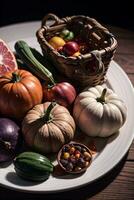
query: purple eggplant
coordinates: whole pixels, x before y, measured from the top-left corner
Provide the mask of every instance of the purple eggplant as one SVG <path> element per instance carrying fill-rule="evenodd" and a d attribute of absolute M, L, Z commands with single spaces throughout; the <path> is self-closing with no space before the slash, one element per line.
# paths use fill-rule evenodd
<path fill-rule="evenodd" d="M 0 118 L 0 162 L 4 162 L 12 160 L 15 156 L 16 150 L 19 140 L 20 133 L 20 129 L 19 127 L 15 122 L 10 119 L 6 118 Z"/>

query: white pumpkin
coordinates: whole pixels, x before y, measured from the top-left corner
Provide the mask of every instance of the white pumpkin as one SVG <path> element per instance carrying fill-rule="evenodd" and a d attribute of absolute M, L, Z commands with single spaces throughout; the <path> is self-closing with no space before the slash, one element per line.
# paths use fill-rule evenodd
<path fill-rule="evenodd" d="M 117 132 L 123 125 L 126 119 L 126 115 L 127 111 L 125 104 L 123 102 L 111 89 L 102 87 L 103 86 L 97 85 L 99 86 L 92 87 L 83 92 L 78 95 L 74 103 L 73 114 L 75 120 L 80 129 L 89 136 L 93 136 L 106 137 L 111 135 Z"/>

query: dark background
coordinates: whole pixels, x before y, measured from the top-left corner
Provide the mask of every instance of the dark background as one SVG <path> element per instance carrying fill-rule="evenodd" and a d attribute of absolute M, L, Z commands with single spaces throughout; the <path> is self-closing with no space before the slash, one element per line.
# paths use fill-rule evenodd
<path fill-rule="evenodd" d="M 134 30 L 134 8 L 131 4 L 132 1 L 128 0 L 125 1 L 123 0 L 122 1 L 118 0 L 114 1 L 110 0 L 105 1 L 101 0 L 100 1 L 94 0 L 83 0 L 79 1 L 75 0 L 34 0 L 33 1 L 29 0 L 21 0 L 16 1 L 12 0 L 12 1 L 1 0 L 0 22 L 0 26 L 3 26 L 15 23 L 23 22 L 28 21 L 41 20 L 45 14 L 49 13 L 50 12 L 54 13 L 60 17 L 70 16 L 72 15 L 81 14 L 96 18 L 100 23 L 105 24 L 113 25 L 129 29 Z"/>

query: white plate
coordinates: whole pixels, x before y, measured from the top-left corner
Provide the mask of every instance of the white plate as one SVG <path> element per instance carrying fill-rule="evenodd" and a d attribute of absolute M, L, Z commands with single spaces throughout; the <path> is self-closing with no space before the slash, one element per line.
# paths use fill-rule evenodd
<path fill-rule="evenodd" d="M 103 142 L 97 141 L 103 144 L 100 151 L 93 161 L 91 165 L 88 169 L 83 175 L 79 176 L 70 176 L 59 178 L 55 178 L 51 176 L 48 180 L 42 183 L 37 183 L 25 181 L 21 179 L 16 175 L 14 170 L 13 165 L 4 168 L 0 168 L 0 184 L 3 186 L 8 187 L 12 189 L 23 191 L 32 192 L 41 192 L 45 193 L 50 192 L 59 192 L 76 188 L 85 185 L 94 181 L 101 177 L 109 171 L 118 163 L 128 150 L 131 144 L 134 137 L 133 111 L 134 109 L 134 90 L 132 85 L 125 73 L 118 64 L 112 61 L 109 68 L 107 75 L 107 86 L 112 88 L 125 103 L 127 107 L 127 119 L 125 124 L 120 130 L 120 134 L 117 136 L 116 134 Z M 33 22 L 31 23 L 26 23 L 5 27 L 0 29 L 0 37 L 8 42 L 11 48 L 13 49 L 14 44 L 16 40 L 23 39 L 30 45 L 38 49 L 40 48 L 35 37 L 35 31 L 39 28 L 40 24 L 39 22 Z"/>

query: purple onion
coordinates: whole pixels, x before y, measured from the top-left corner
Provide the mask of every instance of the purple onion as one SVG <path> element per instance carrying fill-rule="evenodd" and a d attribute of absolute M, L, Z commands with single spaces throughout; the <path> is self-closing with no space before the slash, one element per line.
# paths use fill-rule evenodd
<path fill-rule="evenodd" d="M 0 118 L 0 162 L 3 162 L 12 160 L 14 158 L 16 149 L 19 139 L 19 135 L 20 135 L 19 133 L 20 129 L 18 125 L 13 121 L 11 119 L 5 118 Z"/>

